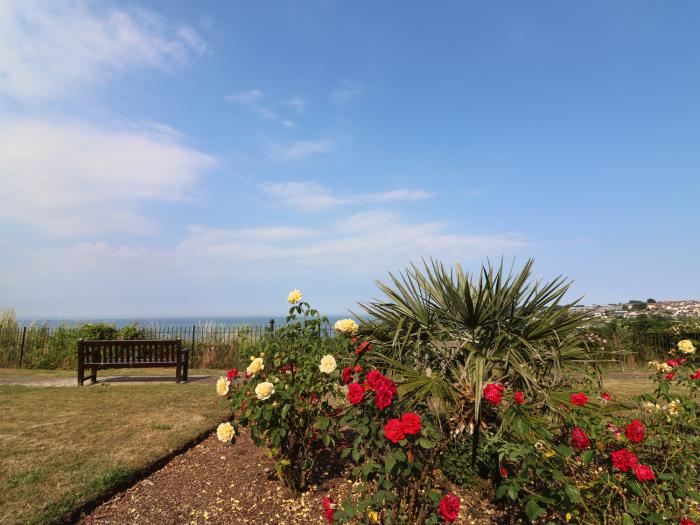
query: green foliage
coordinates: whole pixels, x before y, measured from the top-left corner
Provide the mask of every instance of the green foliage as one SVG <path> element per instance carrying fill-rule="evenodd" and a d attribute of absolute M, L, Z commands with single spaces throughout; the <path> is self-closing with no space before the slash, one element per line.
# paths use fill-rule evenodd
<path fill-rule="evenodd" d="M 117 339 L 119 331 L 113 324 L 103 323 L 86 323 L 81 326 L 78 331 L 78 338 L 89 340 L 110 340 Z"/>
<path fill-rule="evenodd" d="M 231 384 L 230 394 L 233 411 L 237 415 L 233 423 L 235 430 L 240 426 L 250 427 L 252 439 L 257 445 L 269 448 L 271 455 L 276 461 L 276 471 L 279 478 L 295 493 L 303 491 L 313 480 L 319 469 L 329 467 L 324 462 L 331 456 L 340 432 L 338 425 L 337 411 L 332 402 L 340 390 L 338 369 L 320 371 L 321 359 L 328 354 L 330 341 L 322 335 L 322 325 L 328 321 L 305 302 L 291 306 L 286 325 L 260 340 L 260 355 L 253 356 L 244 381 Z M 255 390 L 263 386 L 274 387 L 274 392 L 269 396 Z"/>
<path fill-rule="evenodd" d="M 676 522 L 682 516 L 697 516 L 700 497 L 697 493 L 698 479 L 697 466 L 700 462 L 700 400 L 698 396 L 700 380 L 689 377 L 700 367 L 697 358 L 675 354 L 674 361 L 685 357 L 686 362 L 674 366 L 674 378 L 669 380 L 661 369 L 656 375 L 657 387 L 655 394 L 640 396 L 641 405 L 634 413 L 612 401 L 605 402 L 592 393 L 591 401 L 584 406 L 566 405 L 556 413 L 543 414 L 539 408 L 528 403 L 500 405 L 498 414 L 504 422 L 498 431 L 489 431 L 486 435 L 487 448 L 491 449 L 496 460 L 491 468 L 499 482 L 495 497 L 516 501 L 521 505 L 528 520 L 544 517 L 557 523 L 567 521 L 584 524 L 604 523 L 613 524 Z M 644 479 L 635 467 L 625 471 L 612 463 L 612 452 L 626 450 L 634 454 L 634 463 L 650 468 L 655 479 Z M 629 428 L 635 418 L 645 427 L 643 437 L 634 434 Z M 674 381 L 686 393 L 677 396 L 669 394 L 669 382 Z M 585 432 L 588 442 L 574 440 L 575 429 Z M 505 476 L 498 476 L 499 469 L 504 469 Z"/>
<path fill-rule="evenodd" d="M 545 403 L 551 403 L 550 393 L 563 385 L 566 367 L 572 364 L 580 368 L 593 363 L 588 347 L 576 336 L 576 328 L 586 317 L 572 312 L 573 303 L 563 302 L 570 284 L 560 277 L 545 283 L 531 281 L 533 261 L 529 260 L 518 273 L 508 272 L 504 266 L 483 265 L 477 278 L 457 266 L 450 272 L 439 262 L 433 261 L 422 268 L 413 265 L 399 276 L 391 276 L 391 285 L 377 284 L 387 299 L 360 305 L 370 315 L 362 324 L 363 332 L 371 334 L 381 346 L 376 362 L 381 366 L 392 370 L 401 380 L 401 394 L 417 405 L 430 399 L 450 424 L 462 429 L 472 420 L 475 428 L 474 461 L 482 417 L 490 415 L 482 410 L 482 391 L 487 382 L 496 381 L 523 391 Z"/>
<path fill-rule="evenodd" d="M 451 441 L 441 458 L 440 465 L 440 469 L 447 479 L 456 484 L 465 487 L 473 485 L 475 479 L 478 475 L 477 467 L 472 464 L 471 457 L 472 444 L 471 439 L 463 439 Z"/>
<path fill-rule="evenodd" d="M 118 339 L 127 340 L 142 340 L 147 339 L 147 332 L 145 328 L 140 326 L 137 324 L 129 324 L 131 325 L 126 325 L 119 329 L 117 336 Z"/>

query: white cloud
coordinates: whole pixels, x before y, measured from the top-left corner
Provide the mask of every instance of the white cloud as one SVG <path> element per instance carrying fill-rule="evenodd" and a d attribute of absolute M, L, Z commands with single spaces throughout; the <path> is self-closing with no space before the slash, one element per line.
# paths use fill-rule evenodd
<path fill-rule="evenodd" d="M 291 182 L 276 183 L 267 181 L 260 186 L 265 194 L 276 199 L 280 205 L 302 211 L 323 211 L 347 205 L 359 204 L 415 201 L 424 200 L 432 197 L 434 193 L 421 190 L 400 189 L 386 192 L 355 194 L 340 196 L 336 196 L 328 189 L 313 181 Z"/>
<path fill-rule="evenodd" d="M 269 228 L 234 230 L 209 230 L 205 228 L 191 228 L 176 249 L 181 254 L 194 254 L 205 259 L 216 256 L 231 264 L 256 262 L 267 266 L 278 267 L 282 261 L 286 265 L 309 265 L 346 271 L 367 271 L 380 272 L 405 265 L 408 261 L 430 256 L 452 261 L 480 259 L 487 255 L 511 254 L 532 244 L 519 234 L 477 235 L 465 235 L 449 231 L 446 224 L 437 222 L 407 223 L 399 215 L 378 210 L 355 214 L 316 230 L 305 229 L 286 235 L 283 229 L 272 229 L 280 235 L 268 236 Z"/>
<path fill-rule="evenodd" d="M 216 162 L 213 158 L 183 145 L 173 137 L 174 130 L 166 126 L 151 125 L 145 129 L 104 129 L 77 123 L 56 123 L 26 119 L 0 122 L 0 174 L 3 190 L 0 194 L 0 218 L 34 226 L 52 236 L 68 236 L 117 232 L 145 234 L 157 231 L 157 226 L 139 206 L 151 201 L 181 201 L 191 199 L 190 192 L 204 170 Z"/>
<path fill-rule="evenodd" d="M 282 104 L 291 107 L 301 114 L 305 112 L 305 102 L 303 98 L 299 97 L 294 97 L 283 101 L 282 100 Z"/>
<path fill-rule="evenodd" d="M 293 160 L 301 159 L 316 154 L 321 154 L 331 152 L 334 143 L 328 139 L 320 139 L 315 141 L 302 140 L 293 142 L 286 145 L 282 145 L 273 141 L 268 142 L 268 152 L 272 157 Z"/>
<path fill-rule="evenodd" d="M 22 101 L 32 102 L 66 95 L 92 84 L 101 82 L 116 73 L 136 67 L 155 67 L 167 70 L 184 64 L 206 51 L 206 45 L 193 28 L 186 26 L 174 27 L 158 14 L 147 9 L 132 7 L 119 9 L 99 10 L 94 4 L 79 0 L 4 0 L 0 5 L 0 92 Z"/>
<path fill-rule="evenodd" d="M 330 96 L 329 96 L 331 103 L 337 107 L 343 107 L 362 94 L 363 89 L 363 85 L 360 83 L 352 80 L 342 79 L 339 86 L 332 90 Z"/>
<path fill-rule="evenodd" d="M 275 183 L 267 181 L 260 186 L 265 194 L 274 198 L 282 205 L 288 207 L 301 211 L 322 211 L 346 204 L 346 202 L 339 198 L 332 195 L 330 191 L 317 183 L 313 182 L 295 182 Z"/>

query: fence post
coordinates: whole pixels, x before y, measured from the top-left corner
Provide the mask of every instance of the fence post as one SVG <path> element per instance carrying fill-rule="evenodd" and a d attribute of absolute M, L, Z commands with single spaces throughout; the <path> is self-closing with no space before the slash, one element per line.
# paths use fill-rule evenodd
<path fill-rule="evenodd" d="M 275 328 L 275 321 L 274 319 L 270 319 L 269 324 L 271 333 L 272 332 L 274 332 Z"/>
<path fill-rule="evenodd" d="M 195 347 L 196 327 L 194 323 L 192 327 L 192 332 L 191 349 L 190 356 L 191 360 L 194 359 Z"/>
<path fill-rule="evenodd" d="M 27 328 L 28 327 L 24 326 L 22 331 L 21 344 L 20 350 L 19 363 L 18 368 L 22 368 L 23 356 L 25 347 L 26 333 Z"/>

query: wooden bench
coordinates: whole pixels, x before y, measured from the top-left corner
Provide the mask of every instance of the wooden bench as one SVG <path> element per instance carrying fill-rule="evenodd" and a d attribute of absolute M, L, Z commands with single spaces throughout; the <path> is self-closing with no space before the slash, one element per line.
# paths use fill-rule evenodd
<path fill-rule="evenodd" d="M 78 385 L 82 387 L 85 377 L 85 369 L 91 369 L 90 379 L 92 384 L 96 383 L 98 369 L 128 368 L 176 367 L 176 382 L 187 381 L 189 360 L 188 359 L 188 350 L 182 348 L 180 339 L 168 340 L 89 340 L 79 339 L 78 344 Z"/>

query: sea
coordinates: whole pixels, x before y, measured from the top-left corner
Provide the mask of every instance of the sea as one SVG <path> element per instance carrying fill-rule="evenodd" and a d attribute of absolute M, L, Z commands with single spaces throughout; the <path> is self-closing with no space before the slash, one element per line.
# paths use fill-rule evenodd
<path fill-rule="evenodd" d="M 168 327 L 186 327 L 212 325 L 219 326 L 268 326 L 272 319 L 277 327 L 285 323 L 286 317 L 280 316 L 251 316 L 249 317 L 174 317 L 152 318 L 135 317 L 115 318 L 18 318 L 18 322 L 23 325 L 42 325 L 53 327 L 64 325 L 71 326 L 78 326 L 88 323 L 106 323 L 111 324 L 118 328 L 129 325 Z M 328 316 L 330 324 L 345 316 Z"/>

